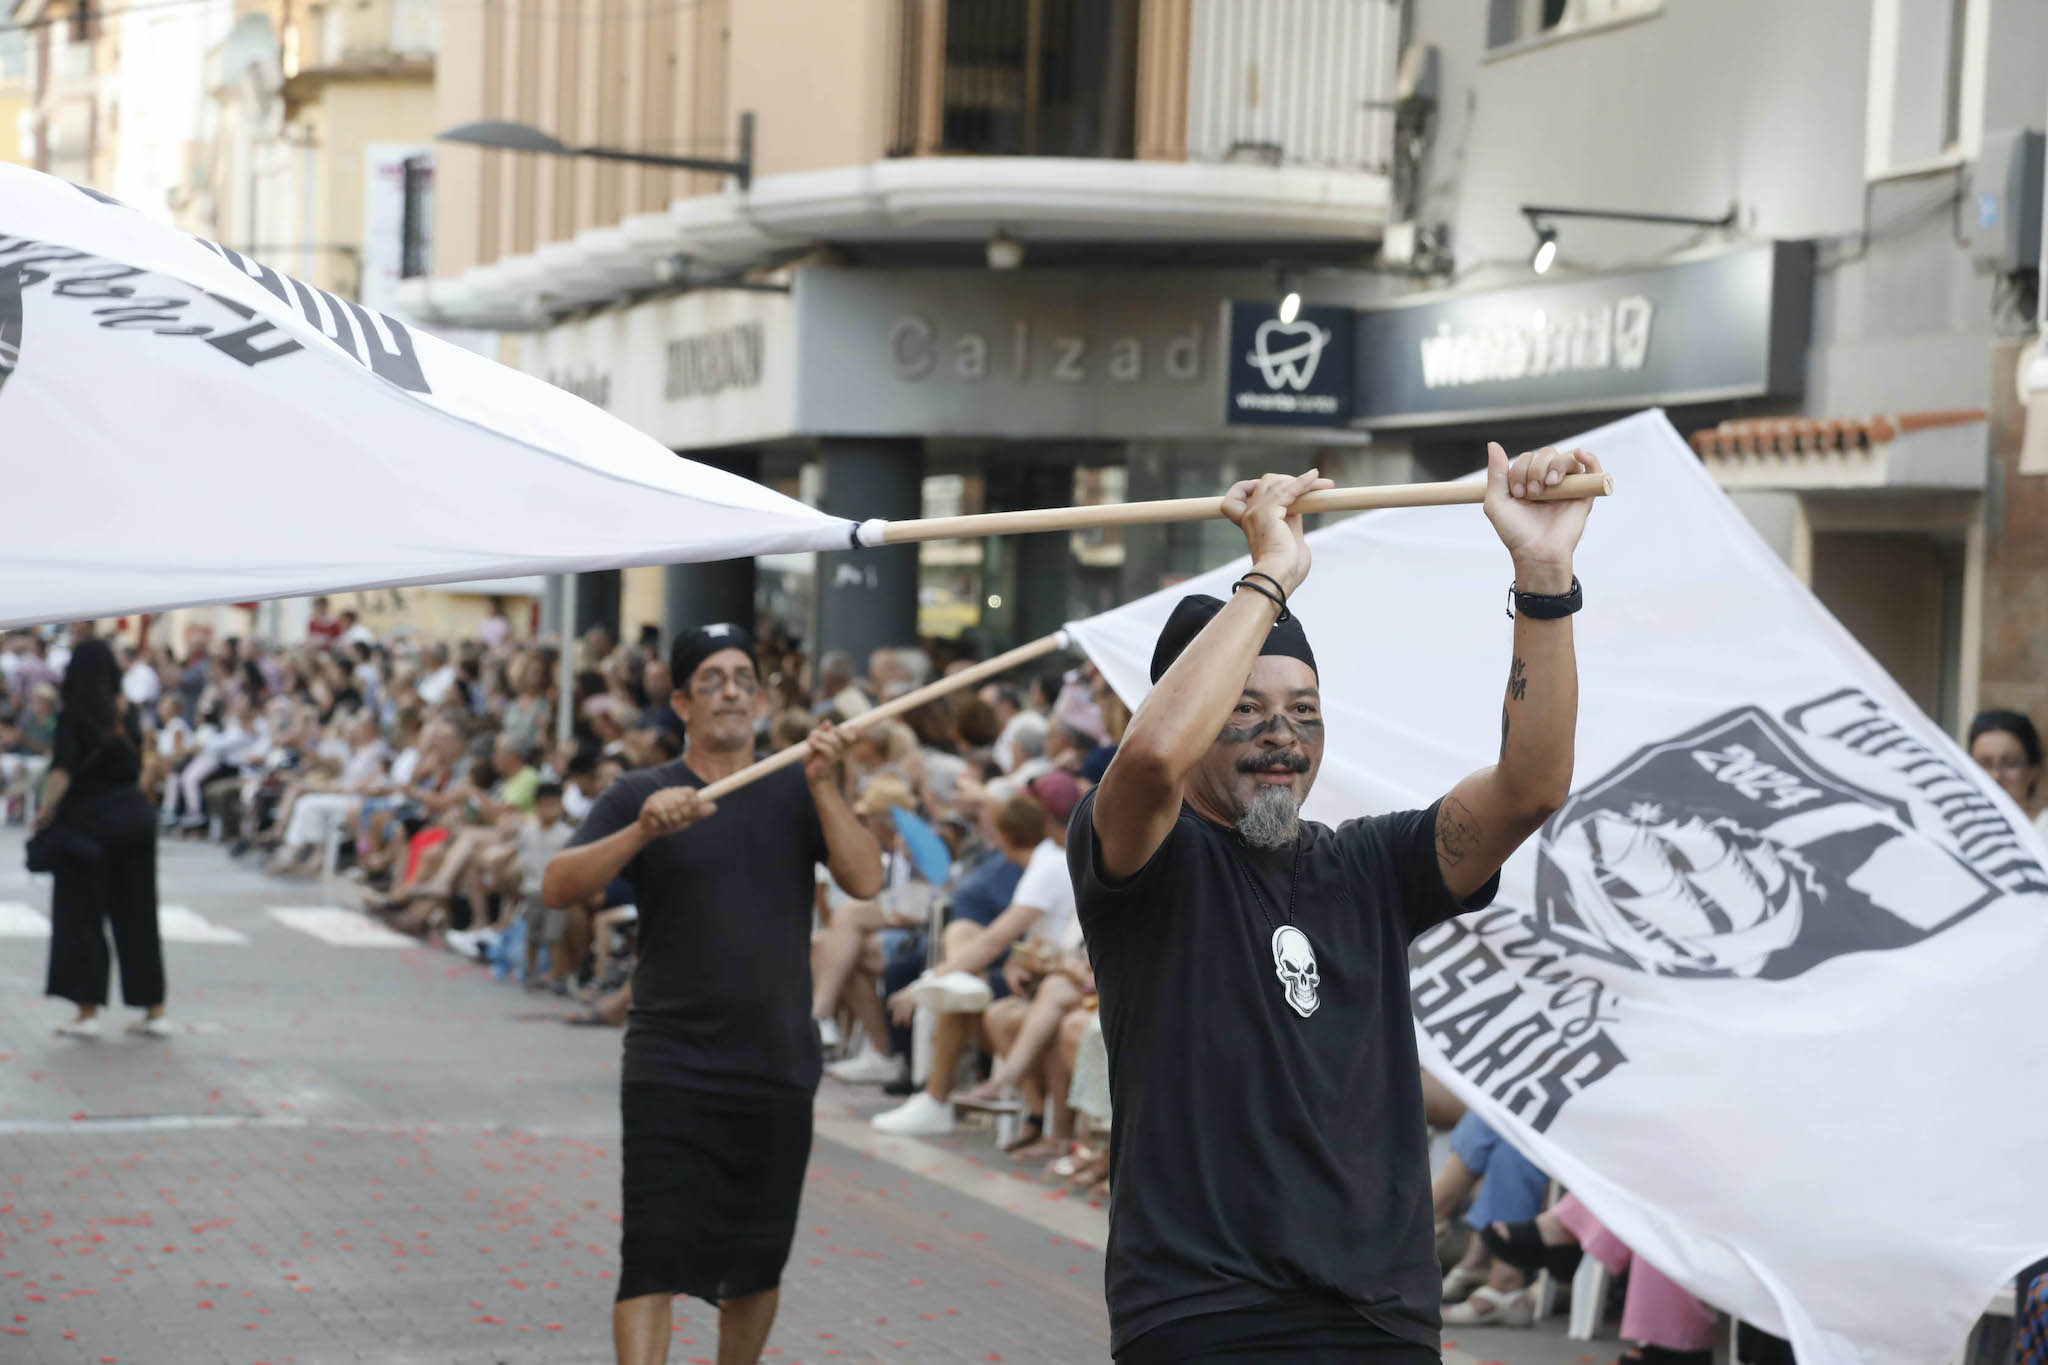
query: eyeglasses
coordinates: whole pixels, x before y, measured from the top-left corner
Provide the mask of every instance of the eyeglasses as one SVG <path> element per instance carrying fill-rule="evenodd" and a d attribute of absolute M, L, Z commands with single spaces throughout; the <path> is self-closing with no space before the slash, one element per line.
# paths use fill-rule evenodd
<path fill-rule="evenodd" d="M 1986 772 L 1994 774 L 2019 774 L 2027 771 L 2034 766 L 2023 756 L 2012 756 L 2009 755 L 1987 760 L 1979 760 L 1980 765 Z"/>
<path fill-rule="evenodd" d="M 703 673 L 692 679 L 691 690 L 694 695 L 707 698 L 719 695 L 730 685 L 743 695 L 753 695 L 759 692 L 758 677 L 750 670 L 729 675 L 721 671 Z"/>

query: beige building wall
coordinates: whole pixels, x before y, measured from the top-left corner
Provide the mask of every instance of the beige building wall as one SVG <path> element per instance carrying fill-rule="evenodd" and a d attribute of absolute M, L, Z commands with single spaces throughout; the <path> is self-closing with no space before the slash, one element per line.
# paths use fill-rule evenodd
<path fill-rule="evenodd" d="M 316 221 L 311 234 L 316 242 L 361 245 L 365 230 L 366 145 L 375 142 L 430 142 L 435 130 L 435 95 L 431 79 L 354 79 L 327 83 L 319 103 L 304 112 L 321 152 L 315 198 Z M 319 256 L 317 285 L 352 299 L 360 290 L 361 256 L 326 251 Z"/>
<path fill-rule="evenodd" d="M 756 171 L 764 175 L 870 163 L 883 157 L 894 125 L 899 29 L 897 0 L 754 0 L 736 7 L 732 22 L 731 103 L 734 116 L 750 109 L 756 116 Z"/>
<path fill-rule="evenodd" d="M 25 86 L 11 85 L 0 89 L 0 161 L 24 165 L 29 164 L 19 132 L 20 116 L 32 106 Z"/>

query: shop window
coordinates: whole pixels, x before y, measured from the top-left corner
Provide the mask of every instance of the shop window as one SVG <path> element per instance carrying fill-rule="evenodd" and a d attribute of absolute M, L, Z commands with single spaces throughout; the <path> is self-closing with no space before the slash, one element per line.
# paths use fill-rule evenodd
<path fill-rule="evenodd" d="M 945 13 L 941 129 L 942 151 L 983 155 L 1087 156 L 1130 157 L 1132 149 L 1136 56 L 1136 0 L 949 0 Z"/>
<path fill-rule="evenodd" d="M 1988 0 L 1873 0 L 1866 116 L 1866 172 L 1872 180 L 1974 159 L 1982 139 L 1986 48 L 1989 26 Z"/>
<path fill-rule="evenodd" d="M 1516 49 L 1647 17 L 1662 12 L 1664 0 L 1489 0 L 1487 43 L 1491 50 Z"/>

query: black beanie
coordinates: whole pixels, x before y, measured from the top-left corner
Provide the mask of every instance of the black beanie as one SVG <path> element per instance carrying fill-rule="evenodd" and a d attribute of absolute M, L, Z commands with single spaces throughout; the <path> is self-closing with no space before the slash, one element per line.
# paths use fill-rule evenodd
<path fill-rule="evenodd" d="M 697 668 L 712 654 L 728 649 L 738 649 L 756 663 L 751 633 L 736 624 L 722 623 L 707 626 L 678 635 L 672 646 L 670 658 L 671 686 L 679 691 L 688 691 L 690 680 Z"/>
<path fill-rule="evenodd" d="M 1184 597 L 1175 607 L 1159 636 L 1151 662 L 1150 673 L 1152 682 L 1156 684 L 1198 634 L 1225 605 L 1222 601 L 1210 596 L 1197 594 Z M 1288 618 L 1275 624 L 1261 647 L 1260 654 L 1293 657 L 1303 662 L 1314 672 L 1318 672 L 1315 658 L 1299 619 L 1290 614 Z"/>

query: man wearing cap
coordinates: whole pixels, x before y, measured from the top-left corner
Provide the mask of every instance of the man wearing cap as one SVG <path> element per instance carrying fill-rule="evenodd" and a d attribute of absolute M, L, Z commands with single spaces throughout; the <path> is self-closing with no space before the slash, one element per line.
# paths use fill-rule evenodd
<path fill-rule="evenodd" d="M 955 1065 L 970 1035 L 987 1051 L 992 1047 L 981 1014 L 993 1000 L 1010 992 L 1000 969 L 1011 948 L 1026 937 L 1049 961 L 1078 942 L 1074 889 L 1066 864 L 1066 825 L 1080 799 L 1079 786 L 1069 774 L 1054 771 L 1031 778 L 1020 797 L 1039 803 L 1047 815 L 1046 836 L 1031 854 L 1007 908 L 985 927 L 957 919 L 947 926 L 942 943 L 943 961 L 890 998 L 890 1007 L 904 1023 L 915 1006 L 924 1004 L 939 1015 L 925 1089 L 870 1121 L 877 1130 L 897 1136 L 934 1136 L 951 1132 L 954 1124 L 951 1090 Z"/>
<path fill-rule="evenodd" d="M 1075 810 L 1067 853 L 1099 991 L 1114 1108 L 1111 1221 L 1106 1274 L 1114 1356 L 1123 1365 L 1195 1361 L 1435 1365 L 1441 1314 L 1420 1083 L 1408 994 L 1407 945 L 1427 927 L 1490 902 L 1502 862 L 1565 800 L 1571 780 L 1577 685 L 1569 616 L 1580 600 L 1571 562 L 1590 502 L 1531 499 L 1566 474 L 1599 469 L 1591 455 L 1547 449 L 1514 460 L 1490 446 L 1485 510 L 1512 561 L 1517 605 L 1497 764 L 1467 776 L 1429 808 L 1352 820 L 1333 829 L 1298 818 L 1325 749 L 1319 678 L 1304 627 L 1285 607 L 1311 560 L 1294 502 L 1329 481 L 1272 475 L 1233 487 L 1224 510 L 1245 534 L 1252 565 L 1229 599 L 1186 597 L 1164 627 L 1150 667 L 1155 686 L 1131 722 L 1100 784 Z M 1371 590 L 1402 591 L 1400 585 L 1358 584 L 1356 630 L 1371 621 Z M 1389 648 L 1420 656 L 1428 640 L 1387 641 Z"/>
<path fill-rule="evenodd" d="M 811 1144 L 813 1099 L 822 1062 L 810 1010 L 809 956 L 815 865 L 823 862 L 846 894 L 868 900 L 880 892 L 884 876 L 877 841 L 843 799 L 838 775 L 848 740 L 827 722 L 812 733 L 802 773 L 788 767 L 711 804 L 698 789 L 749 766 L 762 696 L 749 633 L 728 624 L 679 635 L 671 651 L 672 705 L 686 724 L 686 748 L 677 762 L 627 774 L 599 797 L 568 848 L 549 862 L 541 895 L 552 908 L 586 901 L 621 876 L 633 887 L 641 934 L 622 1064 L 623 1192 L 622 1263 L 612 1320 L 620 1365 L 659 1365 L 667 1358 L 673 1294 L 690 1294 L 719 1306 L 720 1365 L 757 1361 L 773 1322 Z"/>

